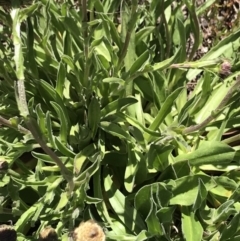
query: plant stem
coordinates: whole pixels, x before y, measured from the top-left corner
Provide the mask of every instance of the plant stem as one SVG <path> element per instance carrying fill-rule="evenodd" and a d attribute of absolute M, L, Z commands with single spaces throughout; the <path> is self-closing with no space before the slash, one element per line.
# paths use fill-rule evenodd
<path fill-rule="evenodd" d="M 20 125 L 17 125 L 17 126 L 13 124 L 12 123 L 12 122 L 6 119 L 1 116 L 0 117 L 0 123 L 11 128 L 16 130 L 23 134 L 30 134 L 31 132 L 25 128 Z"/>
<path fill-rule="evenodd" d="M 39 144 L 46 154 L 48 154 L 52 159 L 58 165 L 65 180 L 68 182 L 69 186 L 70 192 L 74 190 L 73 176 L 71 172 L 67 169 L 60 159 L 47 145 L 43 139 L 42 136 L 40 129 L 35 119 L 31 118 L 29 114 L 26 115 L 26 112 L 21 113 L 21 114 L 24 118 L 26 124 L 28 128 L 31 132 L 34 138 Z M 16 94 L 17 101 L 20 107 L 19 108 L 20 110 L 23 109 L 22 106 L 25 106 L 24 110 L 28 108 L 27 105 L 25 92 L 24 81 L 22 80 L 18 80 L 17 83 L 17 96 Z"/>
<path fill-rule="evenodd" d="M 16 76 L 18 80 L 15 83 L 15 90 L 16 98 L 20 114 L 23 117 L 26 124 L 35 139 L 41 147 L 52 159 L 59 167 L 63 176 L 69 184 L 69 192 L 73 191 L 74 187 L 73 176 L 70 172 L 64 165 L 59 158 L 47 145 L 43 139 L 40 129 L 35 119 L 31 118 L 29 112 L 26 97 L 25 87 L 24 82 L 24 63 L 22 50 L 21 35 L 20 27 L 21 23 L 19 17 L 19 3 L 18 1 L 11 11 L 11 16 L 13 20 L 13 27 L 12 31 L 14 48 L 14 58 L 16 66 Z"/>
<path fill-rule="evenodd" d="M 82 0 L 82 25 L 83 29 L 84 47 L 84 56 L 85 58 L 84 69 L 83 86 L 87 88 L 88 86 L 88 82 L 90 66 L 89 59 L 89 39 L 88 30 L 87 19 L 88 21 L 87 14 L 87 0 Z"/>
<path fill-rule="evenodd" d="M 234 143 L 232 142 L 239 141 L 240 139 L 240 134 L 238 134 L 236 135 L 231 137 L 223 140 L 222 142 L 226 143 L 227 144 Z"/>
<path fill-rule="evenodd" d="M 204 121 L 199 124 L 190 126 L 183 130 L 182 134 L 186 135 L 187 134 L 197 131 L 201 129 L 211 122 L 214 118 L 215 119 L 222 110 L 226 105 L 232 96 L 235 91 L 240 87 L 240 76 L 239 74 L 235 83 L 229 90 L 225 96 L 216 109 L 212 112 L 210 116 L 207 117 Z"/>

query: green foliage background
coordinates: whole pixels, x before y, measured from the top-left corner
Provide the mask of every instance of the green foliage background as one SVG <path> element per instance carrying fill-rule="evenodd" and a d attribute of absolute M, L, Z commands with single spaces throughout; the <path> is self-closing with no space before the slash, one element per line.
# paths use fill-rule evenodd
<path fill-rule="evenodd" d="M 232 241 L 240 239 L 239 220 L 239 185 L 240 181 L 239 166 L 239 124 L 240 116 L 239 101 L 240 31 L 237 27 L 222 40 L 217 42 L 200 60 L 191 61 L 202 40 L 198 17 L 215 1 L 208 1 L 197 9 L 193 1 L 181 1 L 172 8 L 172 1 L 151 0 L 140 4 L 137 0 L 127 1 L 94 0 L 74 2 L 60 2 L 42 0 L 20 9 L 14 0 L 9 12 L 2 9 L 0 15 L 2 23 L 0 50 L 1 87 L 0 92 L 0 112 L 2 125 L 0 129 L 0 160 L 8 162 L 9 168 L 0 172 L 0 222 L 12 220 L 18 233 L 18 240 L 35 240 L 42 228 L 48 225 L 54 226 L 61 240 L 67 240 L 69 232 L 82 220 L 93 218 L 106 227 L 107 240 L 183 240 L 192 241 L 209 240 Z M 222 81 L 220 74 L 224 64 L 231 62 L 233 72 Z M 192 93 L 186 87 L 188 82 L 196 77 L 203 70 Z M 190 54 L 186 50 L 186 43 L 191 33 L 195 38 Z M 185 3 L 190 16 L 185 21 L 181 8 Z"/>

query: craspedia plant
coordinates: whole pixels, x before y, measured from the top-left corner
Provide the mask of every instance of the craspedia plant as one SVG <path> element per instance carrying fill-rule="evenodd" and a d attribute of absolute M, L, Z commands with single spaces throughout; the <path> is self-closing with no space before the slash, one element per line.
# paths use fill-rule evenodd
<path fill-rule="evenodd" d="M 49 227 L 46 227 L 41 231 L 39 235 L 39 240 L 37 241 L 58 241 L 58 236 L 55 230 L 56 229 L 51 228 L 53 227 L 47 226 Z"/>
<path fill-rule="evenodd" d="M 130 1 L 81 0 L 79 9 L 71 0 L 60 4 L 53 0 L 42 0 L 26 8 L 14 8 L 10 11 L 12 28 L 2 28 L 9 35 L 0 49 L 0 87 L 0 114 L 3 118 L 0 130 L 0 154 L 8 163 L 8 168 L 2 163 L 3 173 L 0 184 L 0 219 L 14 219 L 14 226 L 18 234 L 18 241 L 51 240 L 58 239 L 51 228 L 41 229 L 49 225 L 55 227 L 60 241 L 67 241 L 69 231 L 82 220 L 95 219 L 107 226 L 106 239 L 131 241 L 158 240 L 189 241 L 214 240 L 227 241 L 226 237 L 232 241 L 239 240 L 240 232 L 237 228 L 239 217 L 239 185 L 238 158 L 240 154 L 239 135 L 235 132 L 226 140 L 225 135 L 232 128 L 239 128 L 240 111 L 238 94 L 240 82 L 238 69 L 232 70 L 240 60 L 238 55 L 240 31 L 233 32 L 197 62 L 187 58 L 186 40 L 193 35 L 195 42 L 189 55 L 194 56 L 201 40 L 197 8 L 187 0 L 190 17 L 185 21 L 181 8 L 182 1 L 173 9 L 170 1 Z M 82 222 L 73 232 L 74 241 L 103 241 L 106 235 L 95 221 Z M 190 95 L 185 83 L 196 77 L 200 70 L 202 74 Z M 222 61 L 223 54 L 230 59 L 232 64 Z M 227 75 L 224 82 L 220 81 L 219 74 Z"/>
<path fill-rule="evenodd" d="M 102 228 L 98 223 L 93 220 L 87 220 L 89 221 L 79 223 L 81 224 L 76 228 L 73 233 L 73 237 L 74 241 L 105 241 L 105 234 Z"/>

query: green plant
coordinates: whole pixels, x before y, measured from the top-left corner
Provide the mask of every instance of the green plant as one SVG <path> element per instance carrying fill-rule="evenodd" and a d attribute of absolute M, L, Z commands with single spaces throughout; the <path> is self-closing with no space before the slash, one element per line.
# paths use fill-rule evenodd
<path fill-rule="evenodd" d="M 8 163 L 8 169 L 1 173 L 0 191 L 1 221 L 13 220 L 18 234 L 18 240 L 35 240 L 43 228 L 49 225 L 53 226 L 61 240 L 67 240 L 69 231 L 73 230 L 79 221 L 91 218 L 103 223 L 107 230 L 106 235 L 108 240 L 222 240 L 238 240 L 240 235 L 238 190 L 239 182 L 239 133 L 239 64 L 240 30 L 236 30 L 223 39 L 198 61 L 190 62 L 201 43 L 201 32 L 198 25 L 198 14 L 204 11 L 205 5 L 195 8 L 194 2 L 185 1 L 191 17 L 185 21 L 181 10 L 182 2 L 172 6 L 172 1 L 146 1 L 142 4 L 137 1 L 82 0 L 80 6 L 70 1 L 57 2 L 42 0 L 20 10 L 18 1 L 14 1 L 10 11 L 11 17 L 2 10 L 0 15 L 4 25 L 1 34 L 4 41 L 0 43 L 1 95 L 0 110 L 2 127 L 0 131 L 0 154 L 3 161 Z M 185 46 L 191 33 L 196 38 L 188 58 Z M 186 84 L 203 71 L 191 94 Z M 219 75 L 225 72 L 226 78 L 222 82 Z M 232 131 L 232 136 L 225 138 Z"/>

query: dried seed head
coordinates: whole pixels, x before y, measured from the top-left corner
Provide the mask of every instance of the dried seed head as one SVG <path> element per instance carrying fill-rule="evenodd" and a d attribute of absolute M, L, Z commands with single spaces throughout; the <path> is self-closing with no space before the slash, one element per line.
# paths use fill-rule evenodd
<path fill-rule="evenodd" d="M 74 241 L 105 241 L 105 233 L 104 233 L 102 228 L 93 220 L 88 220 L 88 221 L 80 223 L 79 227 L 75 229 L 73 233 L 73 237 Z"/>
<path fill-rule="evenodd" d="M 4 160 L 0 160 L 0 173 L 5 172 L 8 170 L 8 162 Z"/>
<path fill-rule="evenodd" d="M 227 76 L 231 74 L 231 64 L 230 62 L 225 60 L 221 65 L 220 68 L 220 75 L 222 75 L 226 77 Z"/>
<path fill-rule="evenodd" d="M 45 228 L 40 232 L 39 237 L 39 241 L 58 241 L 58 237 L 56 232 L 53 228 L 48 226 L 48 227 Z"/>
<path fill-rule="evenodd" d="M 17 234 L 15 230 L 14 230 L 12 226 L 6 225 L 0 225 L 0 240 L 3 241 L 16 241 L 17 239 Z"/>

